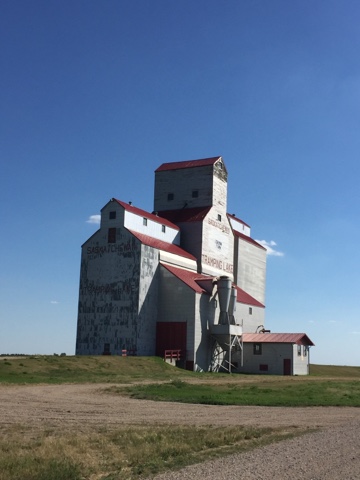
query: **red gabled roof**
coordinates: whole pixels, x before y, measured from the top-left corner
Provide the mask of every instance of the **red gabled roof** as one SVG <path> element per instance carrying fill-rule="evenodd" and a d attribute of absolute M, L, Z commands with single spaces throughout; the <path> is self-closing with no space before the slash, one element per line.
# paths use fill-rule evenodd
<path fill-rule="evenodd" d="M 244 240 L 247 242 L 252 244 L 264 250 L 266 250 L 266 248 L 264 246 L 257 242 L 255 240 L 248 236 L 233 229 L 233 230 L 235 236 Z"/>
<path fill-rule="evenodd" d="M 157 215 L 153 214 L 124 202 L 116 199 L 112 199 L 122 206 L 125 210 L 129 212 L 146 218 L 161 224 L 165 225 L 174 229 L 179 230 L 178 226 L 172 223 L 165 218 L 163 218 Z"/>
<path fill-rule="evenodd" d="M 191 271 L 165 264 L 161 262 L 161 265 L 193 290 L 198 293 L 208 293 L 195 281 L 198 280 L 207 279 L 211 277 L 200 274 L 194 271 Z"/>
<path fill-rule="evenodd" d="M 305 333 L 243 333 L 242 338 L 243 342 L 266 343 L 289 343 L 293 344 L 302 345 L 314 346 L 314 344 Z"/>
<path fill-rule="evenodd" d="M 164 163 L 154 171 L 156 172 L 172 170 L 197 167 L 212 165 L 218 160 L 222 157 L 218 156 L 217 157 L 213 157 L 204 159 L 194 160 L 189 160 L 177 162 L 172 162 Z"/>
<path fill-rule="evenodd" d="M 127 230 L 132 234 L 145 245 L 170 253 L 194 260 L 196 260 L 195 257 L 178 246 L 155 238 L 129 229 Z"/>
<path fill-rule="evenodd" d="M 186 284 L 192 289 L 198 293 L 205 293 L 209 294 L 209 292 L 204 289 L 199 285 L 199 281 L 209 280 L 213 281 L 215 277 L 198 273 L 194 271 L 191 271 L 161 263 L 161 265 Z M 264 307 L 264 305 L 259 302 L 237 286 L 235 286 L 237 290 L 237 302 L 259 307 Z"/>
<path fill-rule="evenodd" d="M 236 285 L 235 286 L 237 290 L 237 302 L 254 306 L 264 308 L 265 306 L 243 290 Z"/>
<path fill-rule="evenodd" d="M 186 208 L 174 210 L 160 211 L 159 215 L 174 223 L 191 222 L 195 222 L 202 221 L 206 216 L 211 208 L 211 206 L 207 207 Z"/>

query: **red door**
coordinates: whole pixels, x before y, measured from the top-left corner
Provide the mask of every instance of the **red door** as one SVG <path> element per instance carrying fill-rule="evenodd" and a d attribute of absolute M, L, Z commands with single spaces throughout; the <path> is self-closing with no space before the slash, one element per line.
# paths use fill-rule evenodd
<path fill-rule="evenodd" d="M 156 355 L 162 357 L 164 356 L 164 350 L 181 350 L 181 355 L 184 359 L 186 352 L 186 322 L 157 322 L 156 339 Z"/>
<path fill-rule="evenodd" d="M 286 375 L 290 375 L 292 374 L 291 369 L 291 359 L 284 359 L 283 362 L 283 374 Z"/>

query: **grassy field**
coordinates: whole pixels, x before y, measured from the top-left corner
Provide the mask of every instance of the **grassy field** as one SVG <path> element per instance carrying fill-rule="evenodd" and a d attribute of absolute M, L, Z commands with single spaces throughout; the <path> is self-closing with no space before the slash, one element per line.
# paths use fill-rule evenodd
<path fill-rule="evenodd" d="M 163 362 L 160 358 L 154 357 L 85 356 L 45 356 L 31 355 L 18 357 L 0 357 L 0 384 L 36 384 L 43 383 L 50 384 L 73 383 L 135 383 L 143 380 L 166 381 L 177 379 L 185 381 L 198 381 L 213 384 L 226 382 L 239 383 L 251 381 L 262 385 L 269 382 L 295 381 L 310 382 L 315 378 L 319 380 L 337 379 L 341 381 L 355 381 L 360 380 L 360 367 L 310 365 L 311 376 L 295 377 L 225 374 L 195 373 L 175 368 Z"/>
<path fill-rule="evenodd" d="M 178 426 L 136 426 L 112 430 L 97 430 L 90 433 L 57 431 L 45 428 L 43 432 L 33 432 L 25 427 L 16 426 L 3 432 L 0 438 L 0 480 L 135 480 L 209 459 L 251 449 L 301 434 L 301 430 L 291 427 L 287 429 L 239 427 L 218 428 L 212 427 Z"/>
<path fill-rule="evenodd" d="M 227 405 L 301 406 L 360 406 L 360 367 L 347 367 L 312 365 L 310 376 L 283 376 L 195 373 L 179 369 L 165 363 L 160 359 L 155 357 L 65 356 L 30 356 L 0 358 L 0 383 L 21 384 L 58 383 L 100 383 L 131 384 L 131 387 L 113 387 L 111 391 L 141 399 L 149 399 L 161 401 L 173 401 L 193 403 Z"/>
<path fill-rule="evenodd" d="M 203 461 L 208 458 L 246 450 L 303 433 L 300 429 L 293 427 L 284 429 L 268 428 L 171 426 L 163 425 L 143 426 L 137 425 L 114 429 L 100 428 L 89 431 L 69 431 L 45 427 L 34 432 L 26 425 L 9 425 L 0 423 L 0 480 L 116 480 L 137 480 L 164 471 Z M 360 367 L 339 367 L 311 365 L 311 376 L 299 377 L 212 374 L 200 374 L 177 369 L 164 363 L 161 359 L 138 357 L 92 357 L 29 356 L 0 358 L 0 388 L 13 384 L 109 383 L 109 390 L 139 398 L 223 405 L 258 405 L 305 406 L 309 405 L 360 406 Z"/>
<path fill-rule="evenodd" d="M 124 388 L 112 387 L 111 390 L 121 394 L 125 393 L 137 399 L 148 399 L 160 401 L 168 401 L 217 405 L 246 405 L 294 407 L 305 406 L 360 406 L 360 380 L 331 380 L 307 381 L 301 380 L 289 381 L 283 381 L 283 377 L 275 377 L 268 381 L 262 382 L 259 378 L 251 383 L 244 383 L 238 382 L 215 384 L 207 383 L 195 384 L 177 379 L 167 383 L 144 385 L 136 385 Z"/>
<path fill-rule="evenodd" d="M 21 384 L 36 384 L 43 383 L 50 384 L 73 383 L 131 383 L 147 379 L 163 381 L 178 377 L 185 378 L 191 376 L 191 372 L 173 368 L 163 362 L 160 358 L 152 357 L 131 357 L 97 356 L 28 356 L 26 357 L 0 357 L 0 383 Z"/>

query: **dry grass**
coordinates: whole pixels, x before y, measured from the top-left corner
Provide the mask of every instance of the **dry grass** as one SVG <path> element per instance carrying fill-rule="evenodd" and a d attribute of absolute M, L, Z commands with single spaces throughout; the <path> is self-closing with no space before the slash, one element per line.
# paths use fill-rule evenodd
<path fill-rule="evenodd" d="M 220 428 L 212 427 L 178 426 L 136 426 L 112 430 L 105 429 L 88 432 L 69 432 L 50 429 L 35 432 L 24 426 L 16 426 L 2 430 L 0 444 L 0 480 L 90 480 L 109 479 L 133 480 L 150 476 L 159 472 L 177 468 L 218 456 L 246 450 L 302 433 L 299 428 L 283 429 L 236 427 Z"/>

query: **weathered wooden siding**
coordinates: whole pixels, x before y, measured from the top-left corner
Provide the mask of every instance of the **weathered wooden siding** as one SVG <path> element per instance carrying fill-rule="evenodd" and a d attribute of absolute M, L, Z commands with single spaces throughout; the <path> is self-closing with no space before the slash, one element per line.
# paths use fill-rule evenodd
<path fill-rule="evenodd" d="M 265 321 L 265 309 L 260 307 L 255 307 L 250 305 L 238 303 L 237 302 L 236 307 L 235 315 L 236 323 L 243 325 L 243 333 L 255 333 L 259 325 L 264 325 Z"/>
<path fill-rule="evenodd" d="M 108 237 L 107 228 L 98 231 L 82 247 L 77 337 L 76 348 L 76 354 L 102 354 L 104 350 L 104 344 L 109 344 L 111 353 L 120 354 L 122 349 L 137 350 L 138 309 L 139 299 L 141 253 L 141 244 L 126 229 L 116 228 L 116 243 L 108 243 Z"/>
<path fill-rule="evenodd" d="M 243 367 L 240 366 L 240 355 L 233 356 L 233 360 L 238 362 L 238 371 L 244 373 L 264 374 L 283 375 L 284 373 L 284 359 L 290 359 L 293 367 L 293 344 L 267 343 L 262 343 L 262 355 L 254 355 L 253 350 L 253 343 L 244 343 Z M 267 370 L 266 370 L 260 366 L 267 366 Z"/>
<path fill-rule="evenodd" d="M 155 172 L 154 211 L 171 210 L 176 209 L 189 208 L 212 205 L 213 185 L 213 165 L 210 165 L 201 167 Z M 198 197 L 193 197 L 193 191 L 198 191 Z M 173 200 L 168 199 L 168 194 L 173 194 Z"/>
<path fill-rule="evenodd" d="M 196 294 L 193 290 L 172 274 L 165 268 L 160 265 L 160 280 L 159 301 L 158 322 L 187 322 L 187 345 L 186 360 L 194 361 L 194 345 L 195 325 L 196 311 L 195 313 L 196 303 Z"/>
<path fill-rule="evenodd" d="M 139 295 L 138 315 L 135 319 L 137 323 L 134 326 L 136 330 L 137 344 L 137 355 L 155 355 L 156 341 L 156 324 L 158 317 L 158 303 L 159 281 L 159 250 L 145 245 L 141 245 L 141 261 Z"/>
<path fill-rule="evenodd" d="M 223 213 L 219 213 L 220 209 L 213 206 L 204 220 L 203 224 L 202 239 L 201 262 L 201 272 L 207 274 L 215 276 L 226 275 L 233 279 L 233 260 L 234 238 L 227 216 Z"/>
<path fill-rule="evenodd" d="M 194 370 L 208 371 L 211 359 L 211 345 L 212 341 L 210 335 L 209 326 L 218 322 L 219 312 L 218 303 L 207 294 L 197 294 L 196 299 L 196 316 L 194 328 Z"/>
<path fill-rule="evenodd" d="M 235 281 L 238 286 L 264 305 L 265 303 L 266 266 L 266 250 L 258 247 L 240 238 L 235 237 L 235 241 L 237 245 L 236 249 L 238 258 L 234 260 L 237 264 Z"/>
<path fill-rule="evenodd" d="M 201 270 L 201 259 L 202 237 L 203 226 L 202 222 L 191 222 L 187 223 L 180 223 L 181 233 L 180 242 L 181 248 L 192 254 L 197 260 L 197 266 L 199 273 Z"/>

